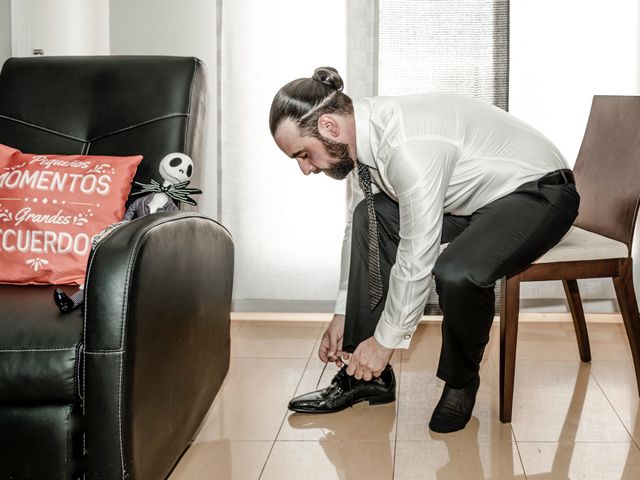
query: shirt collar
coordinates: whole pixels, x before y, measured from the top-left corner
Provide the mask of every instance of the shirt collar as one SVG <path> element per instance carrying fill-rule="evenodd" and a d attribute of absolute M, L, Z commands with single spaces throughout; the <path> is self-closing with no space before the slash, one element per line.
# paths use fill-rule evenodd
<path fill-rule="evenodd" d="M 375 169 L 376 165 L 371 148 L 370 139 L 370 120 L 372 108 L 372 99 L 366 98 L 353 103 L 356 135 L 356 145 L 358 161 L 370 167 Z"/>

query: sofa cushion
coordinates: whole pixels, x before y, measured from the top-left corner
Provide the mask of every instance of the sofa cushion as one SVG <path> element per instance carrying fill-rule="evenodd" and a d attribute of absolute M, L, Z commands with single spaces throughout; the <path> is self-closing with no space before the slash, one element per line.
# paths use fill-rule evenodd
<path fill-rule="evenodd" d="M 122 220 L 133 177 L 142 158 L 138 155 L 125 157 L 77 155 L 56 155 L 24 153 L 0 143 L 0 263 L 3 267 L 0 271 L 0 282 L 15 284 L 83 284 L 93 237 L 109 225 Z"/>
<path fill-rule="evenodd" d="M 83 319 L 79 308 L 68 314 L 61 314 L 53 300 L 54 286 L 28 286 L 0 285 L 0 304 L 2 308 L 0 317 L 0 402 L 69 402 L 79 398 L 78 388 L 79 354 L 82 339 Z"/>

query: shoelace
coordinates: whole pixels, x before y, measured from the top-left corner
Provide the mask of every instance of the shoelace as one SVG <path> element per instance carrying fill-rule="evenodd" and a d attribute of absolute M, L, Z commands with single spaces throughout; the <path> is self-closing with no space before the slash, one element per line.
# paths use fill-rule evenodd
<path fill-rule="evenodd" d="M 330 362 L 326 362 L 323 368 L 319 377 L 316 385 L 315 390 L 318 390 L 320 382 L 329 363 Z M 341 358 L 342 363 L 346 366 L 348 366 L 348 360 L 347 360 L 342 357 Z M 347 368 L 343 367 L 338 373 L 340 373 Z"/>

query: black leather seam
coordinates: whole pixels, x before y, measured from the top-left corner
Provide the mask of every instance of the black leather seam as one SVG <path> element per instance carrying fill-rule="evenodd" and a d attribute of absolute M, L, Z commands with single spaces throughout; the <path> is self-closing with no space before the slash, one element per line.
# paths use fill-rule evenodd
<path fill-rule="evenodd" d="M 0 353 L 10 353 L 33 352 L 42 352 L 65 351 L 69 351 L 74 350 L 78 347 L 74 346 L 64 348 L 52 347 L 48 347 L 28 349 L 0 349 Z"/>
<path fill-rule="evenodd" d="M 186 151 L 188 134 L 190 126 L 191 114 L 192 114 L 191 109 L 191 104 L 195 82 L 198 62 L 195 58 L 194 61 L 194 65 L 189 93 L 188 106 L 188 114 L 184 136 L 183 143 L 183 151 Z"/>
<path fill-rule="evenodd" d="M 83 352 L 86 354 L 99 355 L 118 354 L 122 354 L 125 353 L 124 350 L 93 350 L 91 351 L 87 351 Z"/>
<path fill-rule="evenodd" d="M 81 377 L 80 379 L 82 368 L 81 370 L 82 364 L 84 358 L 83 354 L 84 346 L 82 342 L 77 345 L 76 359 L 74 369 L 75 369 L 74 373 L 75 391 L 77 391 L 80 401 L 83 401 L 84 393 L 81 389 Z"/>
<path fill-rule="evenodd" d="M 128 131 L 153 123 L 163 120 L 171 118 L 180 117 L 189 117 L 189 113 L 170 113 L 157 117 L 129 126 L 104 134 L 97 136 L 87 140 L 89 143 L 111 136 Z"/>
<path fill-rule="evenodd" d="M 87 341 L 86 337 L 87 315 L 87 297 L 89 272 L 90 272 L 95 256 L 96 251 L 101 242 L 99 242 L 94 248 L 93 255 L 91 255 L 90 261 L 85 276 L 85 305 L 83 317 L 83 344 L 86 349 Z M 82 376 L 82 386 L 83 396 L 86 395 L 86 361 L 83 361 Z M 104 240 L 114 234 L 119 229 L 113 229 L 102 239 Z M 118 398 L 118 408 L 120 413 L 121 393 L 119 387 Z M 83 405 L 83 415 L 86 415 L 86 404 L 83 397 L 82 407 Z M 119 412 L 119 433 L 120 437 L 119 441 L 122 442 L 121 433 L 120 414 Z M 120 362 L 119 376 L 122 377 L 122 362 Z M 122 457 L 121 461 L 124 477 L 124 461 Z M 85 348 L 84 355 L 94 353 L 91 351 L 87 351 Z M 86 442 L 86 438 L 83 434 L 83 446 Z M 122 444 L 121 446 L 121 456 L 122 454 Z"/>
<path fill-rule="evenodd" d="M 104 134 L 99 135 L 90 139 L 82 138 L 67 134 L 22 120 L 6 116 L 0 114 L 0 118 L 13 122 L 21 124 L 62 137 L 89 144 L 97 140 L 121 133 L 159 121 L 170 118 L 181 117 L 189 117 L 190 113 L 172 113 L 157 117 L 129 126 Z"/>
<path fill-rule="evenodd" d="M 70 453 L 72 442 L 73 429 L 70 424 L 70 419 L 72 411 L 72 406 L 69 406 L 66 421 L 67 430 L 66 441 L 66 454 L 65 465 L 69 466 L 70 460 Z"/>
<path fill-rule="evenodd" d="M 119 356 L 119 374 L 118 397 L 118 423 L 119 437 L 120 455 L 122 474 L 123 479 L 126 477 L 124 463 L 123 439 L 122 428 L 122 414 L 121 416 L 122 405 L 123 391 L 122 393 L 123 373 L 124 353 Z"/>
<path fill-rule="evenodd" d="M 82 142 L 86 142 L 88 140 L 67 134 L 51 129 L 41 126 L 22 120 L 0 114 L 0 118 L 13 122 L 21 124 L 40 130 L 60 136 L 66 138 Z"/>

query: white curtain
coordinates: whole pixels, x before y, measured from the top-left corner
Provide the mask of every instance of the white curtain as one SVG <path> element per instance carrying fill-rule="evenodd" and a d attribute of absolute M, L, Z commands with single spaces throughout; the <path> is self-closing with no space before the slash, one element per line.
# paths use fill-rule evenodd
<path fill-rule="evenodd" d="M 319 2 L 245 0 L 241 2 L 218 0 L 219 71 L 219 217 L 234 237 L 236 249 L 234 310 L 331 311 L 337 287 L 345 208 L 345 185 L 322 176 L 303 177 L 294 162 L 279 151 L 271 138 L 267 125 L 270 103 L 278 88 L 294 78 L 310 75 L 315 67 L 325 65 L 336 66 L 346 80 L 346 92 L 355 99 L 378 94 L 397 94 L 438 89 L 472 94 L 506 107 L 508 1 L 504 0 L 445 0 L 420 2 L 409 0 L 330 0 Z"/>
<path fill-rule="evenodd" d="M 338 286 L 341 243 L 344 231 L 346 185 L 322 175 L 303 176 L 295 162 L 278 150 L 269 132 L 268 118 L 271 101 L 279 88 L 293 79 L 311 76 L 317 66 L 333 66 L 346 77 L 347 0 L 326 0 L 322 2 L 301 2 L 297 0 L 219 0 L 219 136 L 219 191 L 220 219 L 233 235 L 235 247 L 234 311 L 331 311 Z M 350 85 L 345 77 L 347 92 Z"/>
<path fill-rule="evenodd" d="M 218 217 L 234 236 L 236 251 L 234 310 L 330 312 L 336 292 L 345 208 L 345 185 L 322 176 L 303 177 L 295 163 L 276 148 L 268 129 L 268 114 L 271 101 L 278 88 L 294 78 L 310 76 L 316 66 L 327 65 L 338 68 L 346 82 L 346 92 L 356 99 L 377 94 L 390 95 L 438 90 L 462 93 L 484 99 L 506 109 L 509 97 L 509 0 L 327 0 L 323 2 L 233 0 L 218 0 L 218 112 L 219 140 Z M 523 307 L 538 311 L 564 310 L 562 287 L 551 282 L 523 285 Z M 594 283 L 586 283 L 582 296 L 603 298 L 601 289 Z M 594 310 L 610 311 L 616 304 L 607 299 Z"/>
<path fill-rule="evenodd" d="M 509 0 L 379 0 L 379 33 L 378 37 L 379 65 L 378 94 L 383 95 L 394 95 L 440 91 L 459 93 L 476 97 L 506 109 L 508 84 L 508 46 Z"/>

